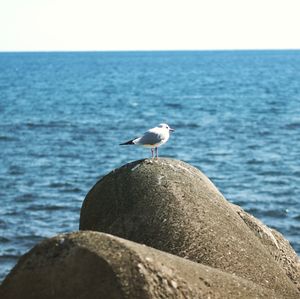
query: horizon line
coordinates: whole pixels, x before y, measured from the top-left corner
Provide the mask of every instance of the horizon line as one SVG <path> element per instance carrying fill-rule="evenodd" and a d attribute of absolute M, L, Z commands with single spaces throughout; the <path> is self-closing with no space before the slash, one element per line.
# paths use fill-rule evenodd
<path fill-rule="evenodd" d="M 126 52 L 238 52 L 249 51 L 247 52 L 254 51 L 299 51 L 300 48 L 251 48 L 247 49 L 247 48 L 242 49 L 238 48 L 230 48 L 226 49 L 151 49 L 135 49 L 137 50 L 131 49 L 122 49 L 118 50 L 114 49 L 109 50 L 87 50 L 89 49 L 81 50 L 58 50 L 60 49 L 54 50 L 0 50 L 0 53 L 96 53 L 96 52 L 100 53 L 117 52 L 115 53 Z"/>
<path fill-rule="evenodd" d="M 271 49 L 265 48 L 267 49 L 212 49 L 190 50 L 10 50 L 6 51 L 0 50 L 0 54 L 9 54 L 9 53 L 13 54 L 40 53 L 144 53 L 173 52 L 229 52 L 268 52 L 293 51 L 300 51 L 300 48 L 293 48 L 279 49 L 273 48 L 275 49 Z"/>

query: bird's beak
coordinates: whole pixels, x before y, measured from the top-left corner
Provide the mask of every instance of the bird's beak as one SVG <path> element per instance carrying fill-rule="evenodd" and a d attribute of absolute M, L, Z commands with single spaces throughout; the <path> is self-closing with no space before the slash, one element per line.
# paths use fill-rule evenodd
<path fill-rule="evenodd" d="M 174 132 L 175 130 L 171 128 L 169 128 L 169 131 Z"/>

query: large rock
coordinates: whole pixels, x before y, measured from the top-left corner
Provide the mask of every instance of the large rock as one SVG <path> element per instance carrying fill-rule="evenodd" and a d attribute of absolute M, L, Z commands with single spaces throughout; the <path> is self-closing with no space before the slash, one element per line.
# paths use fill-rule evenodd
<path fill-rule="evenodd" d="M 231 298 L 284 298 L 270 289 L 266 289 L 251 282 L 233 275 L 225 273 L 216 269 L 189 261 L 139 244 L 98 232 L 79 232 L 75 233 L 60 235 L 42 242 L 21 258 L 16 266 L 7 277 L 0 288 L 0 299 L 86 299 L 101 298 L 105 299 L 118 298 L 138 299 L 175 298 Z M 291 293 L 289 298 L 297 298 Z"/>
<path fill-rule="evenodd" d="M 287 296 L 294 296 L 297 292 L 297 284 L 299 284 L 299 260 L 290 246 L 280 247 L 277 240 L 278 249 L 271 249 L 271 245 L 276 247 L 277 234 L 268 229 L 264 229 L 268 237 L 260 238 L 253 227 L 247 217 L 242 218 L 242 212 L 228 202 L 205 175 L 195 168 L 180 161 L 161 158 L 157 160 L 145 160 L 133 162 L 113 171 L 101 179 L 91 190 L 86 197 L 81 210 L 80 229 L 100 231 L 112 234 L 165 251 L 220 270 L 236 275 Z M 281 257 L 292 259 L 288 261 L 291 267 L 281 261 Z M 269 238 L 270 243 L 264 242 Z"/>

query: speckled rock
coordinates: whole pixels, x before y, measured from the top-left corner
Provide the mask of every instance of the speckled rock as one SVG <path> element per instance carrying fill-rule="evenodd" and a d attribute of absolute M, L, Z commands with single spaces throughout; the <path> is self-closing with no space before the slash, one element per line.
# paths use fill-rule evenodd
<path fill-rule="evenodd" d="M 107 299 L 123 298 L 127 299 L 188 298 L 284 298 L 271 290 L 257 285 L 252 282 L 207 266 L 199 264 L 135 243 L 106 234 L 86 231 L 60 235 L 42 242 L 22 257 L 16 266 L 6 278 L 0 288 L 0 299 L 86 299 L 100 298 Z"/>
<path fill-rule="evenodd" d="M 144 160 L 133 162 L 113 171 L 101 179 L 91 190 L 86 197 L 81 210 L 80 229 L 106 232 L 130 240 L 150 246 L 235 275 L 280 293 L 289 298 L 299 294 L 297 289 L 298 277 L 295 273 L 291 275 L 290 267 L 285 267 L 271 251 L 269 246 L 257 234 L 237 209 L 227 201 L 206 176 L 197 169 L 183 162 L 175 160 L 161 158 L 153 160 Z M 277 240 L 275 231 L 268 231 L 269 241 Z M 282 248 L 280 256 L 285 256 L 286 250 L 294 252 L 288 244 L 288 248 Z M 299 259 L 295 259 L 291 262 L 294 266 L 299 264 Z M 294 267 L 293 271 L 298 273 L 299 268 Z M 288 260 L 292 255 L 286 254 Z"/>
<path fill-rule="evenodd" d="M 287 240 L 277 231 L 266 226 L 262 222 L 243 210 L 242 208 L 236 205 L 232 204 L 232 208 L 235 210 L 245 223 L 253 232 L 269 252 L 274 259 L 284 270 L 287 275 L 295 284 L 300 291 L 300 262 L 299 258 Z"/>

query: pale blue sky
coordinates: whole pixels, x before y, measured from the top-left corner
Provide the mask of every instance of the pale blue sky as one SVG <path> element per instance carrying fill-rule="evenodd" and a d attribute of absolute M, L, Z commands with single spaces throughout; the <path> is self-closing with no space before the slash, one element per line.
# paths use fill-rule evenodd
<path fill-rule="evenodd" d="M 76 50 L 177 50 L 188 49 L 192 50 L 211 49 L 300 49 L 299 31 L 300 27 L 300 0 L 130 0 L 0 0 L 0 51 Z"/>

